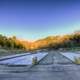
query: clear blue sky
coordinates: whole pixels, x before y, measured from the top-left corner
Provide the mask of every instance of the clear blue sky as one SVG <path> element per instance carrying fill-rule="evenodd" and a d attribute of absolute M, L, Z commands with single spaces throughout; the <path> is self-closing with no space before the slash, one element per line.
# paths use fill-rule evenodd
<path fill-rule="evenodd" d="M 80 28 L 80 1 L 74 0 L 0 0 L 0 33 L 8 36 L 16 35 L 19 38 L 21 38 L 29 40 L 34 40 L 45 37 L 51 35 L 57 35 L 71 33 L 76 30 L 79 30 Z"/>

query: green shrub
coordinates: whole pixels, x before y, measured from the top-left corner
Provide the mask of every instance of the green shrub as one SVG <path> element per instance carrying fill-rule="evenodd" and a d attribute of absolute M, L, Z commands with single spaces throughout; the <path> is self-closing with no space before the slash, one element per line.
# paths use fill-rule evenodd
<path fill-rule="evenodd" d="M 37 57 L 33 57 L 35 58 L 32 58 L 32 64 L 34 65 L 38 63 Z"/>

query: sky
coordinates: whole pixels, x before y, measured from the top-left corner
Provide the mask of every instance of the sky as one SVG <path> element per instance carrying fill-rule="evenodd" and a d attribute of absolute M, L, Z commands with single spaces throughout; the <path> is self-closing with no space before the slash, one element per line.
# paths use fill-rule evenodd
<path fill-rule="evenodd" d="M 78 30 L 80 30 L 80 1 L 78 0 L 0 0 L 0 34 L 2 34 L 8 36 L 12 36 L 14 35 L 21 39 L 30 40 L 32 41 L 35 40 L 49 36 L 59 35 L 68 34 Z"/>

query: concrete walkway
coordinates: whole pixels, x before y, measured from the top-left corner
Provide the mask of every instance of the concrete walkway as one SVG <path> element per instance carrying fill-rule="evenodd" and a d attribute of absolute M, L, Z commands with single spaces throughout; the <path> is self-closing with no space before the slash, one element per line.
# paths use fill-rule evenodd
<path fill-rule="evenodd" d="M 46 61 L 48 59 L 51 57 L 50 55 L 49 58 L 48 57 L 47 55 L 45 58 L 45 59 L 40 62 L 40 64 L 34 66 L 29 69 L 28 70 L 27 66 L 19 66 L 21 67 L 17 66 L 13 67 L 14 66 L 5 66 L 1 65 L 0 68 L 0 80 L 80 80 L 80 65 L 76 65 L 71 63 L 67 64 L 57 63 L 43 64 L 45 60 Z M 61 56 L 56 53 L 58 53 L 58 52 L 52 52 L 50 53 L 54 53 L 55 56 L 55 53 L 57 54 L 56 60 L 57 58 L 57 61 L 61 61 L 59 60 L 63 61 L 61 60 L 68 61 L 64 58 L 65 59 L 62 59 L 63 55 L 61 58 Z M 53 60 L 52 58 L 51 60 Z"/>
<path fill-rule="evenodd" d="M 9 65 L 32 65 L 32 59 L 35 57 L 37 57 L 38 62 L 39 61 L 45 57 L 48 53 L 46 52 L 41 52 L 43 53 L 39 52 L 35 54 L 29 54 L 27 53 L 23 55 L 12 56 L 8 56 L 6 59 L 6 57 L 0 61 L 0 64 Z"/>
<path fill-rule="evenodd" d="M 74 52 L 76 53 L 72 52 L 61 52 L 61 54 L 74 62 L 75 60 L 75 58 L 80 58 L 80 53 Z"/>
<path fill-rule="evenodd" d="M 3 70 L 3 73 L 0 69 L 0 80 L 80 80 L 80 66 L 78 65 L 37 65 L 31 68 L 31 69 L 27 71 L 27 67 L 14 67 L 16 68 L 11 67 L 5 68 L 8 70 Z"/>

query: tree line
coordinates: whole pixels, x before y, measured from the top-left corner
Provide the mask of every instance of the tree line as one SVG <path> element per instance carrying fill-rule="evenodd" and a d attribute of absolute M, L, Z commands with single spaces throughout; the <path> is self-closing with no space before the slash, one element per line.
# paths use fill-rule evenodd
<path fill-rule="evenodd" d="M 80 47 L 80 32 L 75 32 L 75 33 L 67 35 L 59 36 L 49 36 L 43 39 L 41 39 L 31 43 L 26 41 L 22 41 L 16 38 L 16 36 L 11 37 L 7 37 L 2 35 L 0 35 L 0 48 L 11 49 L 17 49 L 30 50 L 45 49 L 54 49 L 65 48 Z"/>
<path fill-rule="evenodd" d="M 46 38 L 33 42 L 35 43 L 32 45 L 32 49 L 56 49 L 63 48 L 67 48 L 80 47 L 80 32 L 77 32 L 72 34 L 60 36 L 50 36 Z"/>
<path fill-rule="evenodd" d="M 11 49 L 25 49 L 25 48 L 21 41 L 16 38 L 16 36 L 11 37 L 7 37 L 0 34 L 0 48 Z"/>

